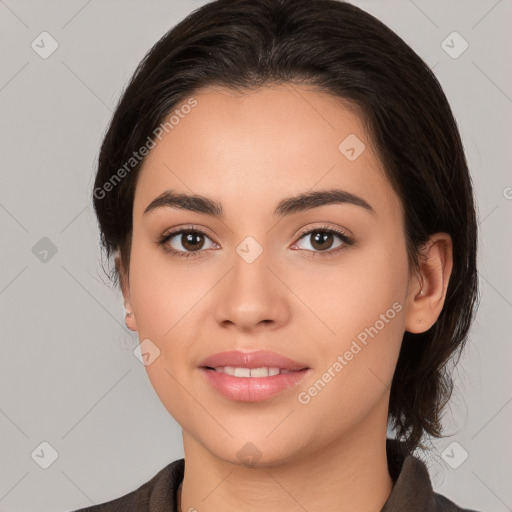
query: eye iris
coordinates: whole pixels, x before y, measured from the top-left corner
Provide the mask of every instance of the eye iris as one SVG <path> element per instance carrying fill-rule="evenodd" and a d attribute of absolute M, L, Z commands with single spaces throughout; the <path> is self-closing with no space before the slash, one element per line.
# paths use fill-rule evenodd
<path fill-rule="evenodd" d="M 195 251 L 196 250 L 201 249 L 204 243 L 204 236 L 199 233 L 187 233 L 182 235 L 182 243 L 183 247 L 187 250 Z"/>
<path fill-rule="evenodd" d="M 326 248 L 326 245 L 321 245 L 326 243 L 326 241 L 330 242 L 327 248 L 329 248 L 332 243 L 333 234 L 332 233 L 324 232 L 316 232 L 312 237 L 312 246 L 316 249 L 317 249 L 321 250 Z M 318 247 L 317 244 L 321 244 Z"/>

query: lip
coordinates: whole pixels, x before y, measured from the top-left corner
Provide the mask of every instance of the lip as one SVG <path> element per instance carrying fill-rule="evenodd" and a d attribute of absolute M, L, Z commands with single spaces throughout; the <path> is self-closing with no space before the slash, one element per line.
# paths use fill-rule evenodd
<path fill-rule="evenodd" d="M 199 363 L 200 367 L 205 368 L 209 367 L 211 368 L 228 366 L 253 369 L 253 368 L 270 367 L 275 367 L 292 371 L 308 369 L 307 365 L 284 356 L 272 351 L 257 351 L 253 352 L 231 351 L 213 354 Z"/>
<path fill-rule="evenodd" d="M 306 365 L 271 351 L 246 352 L 232 351 L 214 354 L 203 360 L 200 364 L 200 372 L 211 387 L 223 396 L 235 401 L 254 402 L 262 401 L 294 387 L 302 381 L 312 370 Z M 252 368 L 270 367 L 282 369 L 291 372 L 267 377 L 237 377 L 223 373 L 216 372 L 213 368 L 227 366 L 254 369 Z"/>
<path fill-rule="evenodd" d="M 229 375 L 225 373 L 219 373 L 214 370 L 206 368 L 200 368 L 201 373 L 211 387 L 225 397 L 235 401 L 250 402 L 259 402 L 270 398 L 275 395 L 290 389 L 300 383 L 311 371 L 310 369 L 305 369 L 294 371 L 289 373 L 266 377 L 237 377 Z"/>

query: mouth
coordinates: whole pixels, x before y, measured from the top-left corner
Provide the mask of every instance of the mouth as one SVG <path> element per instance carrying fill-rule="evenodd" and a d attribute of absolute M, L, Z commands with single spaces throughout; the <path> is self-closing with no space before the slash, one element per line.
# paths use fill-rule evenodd
<path fill-rule="evenodd" d="M 308 368 L 293 370 L 276 367 L 247 368 L 243 367 L 213 367 L 205 366 L 199 368 L 204 381 L 210 389 L 224 398 L 237 402 L 262 402 L 289 392 L 308 376 L 312 370 Z"/>
<path fill-rule="evenodd" d="M 235 350 L 211 355 L 199 363 L 200 374 L 210 389 L 230 400 L 242 402 L 255 402 L 267 400 L 274 396 L 287 392 L 300 383 L 312 370 L 307 365 L 272 351 L 266 351 L 244 352 Z"/>
<path fill-rule="evenodd" d="M 218 373 L 223 373 L 230 376 L 245 378 L 263 378 L 276 376 L 282 374 L 288 374 L 310 369 L 306 367 L 296 370 L 291 370 L 286 368 L 272 367 L 264 367 L 254 368 L 240 367 L 224 366 L 213 367 L 205 366 L 204 369 Z"/>

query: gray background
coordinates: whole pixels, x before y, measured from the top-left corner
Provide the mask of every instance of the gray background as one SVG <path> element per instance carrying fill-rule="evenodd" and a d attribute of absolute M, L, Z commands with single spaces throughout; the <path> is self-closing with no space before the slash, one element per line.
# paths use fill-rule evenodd
<path fill-rule="evenodd" d="M 1 350 L 0 367 L 0 511 L 65 511 L 109 500 L 135 489 L 171 461 L 182 457 L 181 430 L 160 403 L 147 378 L 144 367 L 133 354 L 137 336 L 125 328 L 121 294 L 109 287 L 101 269 L 97 227 L 90 200 L 96 159 L 101 139 L 121 90 L 144 54 L 167 30 L 203 1 L 28 1 L 0 0 L 0 33 L 1 183 L 0 192 L 1 250 L 0 273 Z M 512 393 L 510 382 L 512 307 L 510 219 L 512 206 L 511 143 L 512 78 L 511 67 L 511 1 L 360 0 L 354 3 L 378 17 L 409 43 L 435 71 L 449 99 L 461 131 L 475 185 L 481 231 L 480 266 L 481 304 L 467 349 L 456 372 L 456 391 L 445 418 L 449 437 L 433 443 L 428 465 L 435 489 L 461 505 L 488 511 L 511 511 Z M 30 46 L 43 30 L 49 32 L 59 45 L 54 54 L 43 60 Z M 457 59 L 447 54 L 441 43 L 455 30 L 470 44 Z M 39 444 L 46 440 L 59 456 L 46 470 L 39 466 L 52 452 Z M 462 40 L 448 40 L 453 52 L 461 49 Z M 57 252 L 41 253 L 53 243 Z"/>

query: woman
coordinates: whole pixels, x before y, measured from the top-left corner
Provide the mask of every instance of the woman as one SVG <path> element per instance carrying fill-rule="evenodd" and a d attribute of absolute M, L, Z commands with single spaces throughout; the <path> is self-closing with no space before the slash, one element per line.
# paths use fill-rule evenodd
<path fill-rule="evenodd" d="M 182 427 L 185 458 L 171 463 L 136 491 L 81 511 L 276 511 L 315 510 L 450 511 L 465 510 L 433 491 L 426 468 L 413 454 L 427 436 L 442 437 L 441 413 L 452 391 L 446 363 L 461 354 L 473 317 L 477 295 L 476 251 L 477 229 L 471 181 L 458 129 L 443 91 L 431 71 L 406 43 L 378 20 L 353 5 L 333 0 L 216 0 L 195 11 L 157 42 L 140 64 L 117 107 L 101 149 L 93 197 L 106 256 L 114 256 L 113 280 L 121 286 L 126 308 L 126 325 L 138 334 L 142 357 L 150 380 L 163 405 Z"/>

